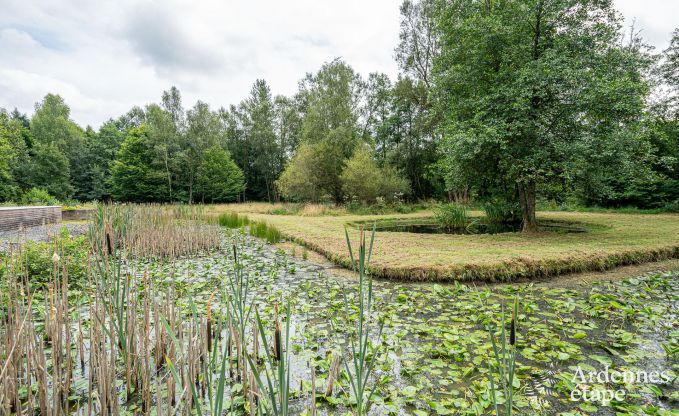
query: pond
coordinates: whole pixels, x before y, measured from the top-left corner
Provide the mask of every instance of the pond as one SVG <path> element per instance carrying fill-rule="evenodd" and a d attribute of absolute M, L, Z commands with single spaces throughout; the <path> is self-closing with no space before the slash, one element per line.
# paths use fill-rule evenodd
<path fill-rule="evenodd" d="M 470 287 L 459 284 L 433 284 L 374 281 L 379 315 L 387 320 L 382 337 L 372 341 L 386 345 L 386 352 L 377 363 L 375 404 L 371 415 L 454 414 L 471 409 L 488 410 L 487 364 L 493 352 L 484 323 L 490 316 L 498 317 L 503 304 L 509 304 L 518 293 L 520 299 L 518 397 L 521 414 L 554 414 L 576 410 L 592 414 L 611 415 L 645 406 L 668 410 L 676 406 L 679 390 L 676 382 L 659 384 L 660 395 L 652 384 L 626 385 L 627 399 L 622 403 L 585 404 L 568 400 L 573 387 L 571 380 L 576 366 L 593 372 L 607 368 L 672 372 L 673 360 L 663 347 L 679 341 L 676 328 L 679 299 L 679 277 L 675 274 L 645 276 L 616 283 L 594 283 L 589 286 L 564 288 L 551 285 L 527 284 Z M 292 349 L 293 386 L 300 388 L 296 405 L 299 413 L 309 405 L 309 382 L 313 367 L 319 386 L 325 382 L 330 364 L 331 351 L 339 351 L 354 312 L 344 310 L 342 290 L 353 291 L 356 281 L 328 265 L 323 266 L 293 257 L 238 232 L 233 237 L 243 253 L 244 267 L 253 276 L 256 301 L 265 312 L 282 297 L 294 302 Z M 180 285 L 197 296 L 206 298 L 223 272 L 233 267 L 227 256 L 175 262 L 171 267 L 175 274 L 185 276 Z M 320 414 L 344 414 L 352 403 L 344 394 L 321 401 Z M 171 270 L 164 267 L 152 271 L 160 278 Z M 344 380 L 344 390 L 348 389 L 348 382 Z M 609 387 L 621 387 L 613 382 Z"/>
<path fill-rule="evenodd" d="M 431 219 L 424 218 L 418 221 L 408 220 L 396 220 L 378 221 L 375 225 L 376 231 L 387 232 L 398 232 L 432 234 L 455 234 L 462 235 L 485 234 L 512 233 L 520 232 L 522 228 L 522 223 L 488 223 L 481 220 L 472 220 L 464 227 L 445 227 L 436 223 Z M 569 222 L 563 221 L 541 221 L 539 224 L 539 231 L 544 232 L 567 233 L 582 233 L 587 232 L 587 225 L 582 223 Z M 366 222 L 360 223 L 353 224 L 355 226 L 363 225 L 371 229 L 371 224 Z"/>
<path fill-rule="evenodd" d="M 379 347 L 373 380 L 376 386 L 370 415 L 489 414 L 491 408 L 488 368 L 494 350 L 485 324 L 498 321 L 501 310 L 518 296 L 516 405 L 520 414 L 606 415 L 625 414 L 669 415 L 679 399 L 676 370 L 679 335 L 676 318 L 679 305 L 679 274 L 649 275 L 614 283 L 597 282 L 566 287 L 540 284 L 484 285 L 409 283 L 378 280 L 374 282 L 376 319 L 384 320 L 383 334 L 371 336 L 372 346 Z M 345 415 L 353 406 L 348 379 L 340 375 L 332 395 L 322 395 L 335 356 L 341 354 L 357 318 L 357 309 L 346 307 L 343 299 L 356 300 L 356 277 L 326 264 L 316 264 L 293 256 L 238 231 L 226 231 L 222 250 L 207 256 L 164 262 L 137 262 L 128 264 L 128 272 L 155 286 L 150 293 L 177 293 L 179 320 L 190 320 L 195 311 L 211 310 L 214 318 L 225 307 L 217 294 L 228 286 L 228 277 L 236 273 L 232 245 L 237 247 L 241 271 L 252 287 L 246 301 L 253 302 L 271 332 L 270 323 L 276 321 L 276 305 L 288 301 L 291 306 L 290 339 L 291 397 L 293 414 L 310 415 L 312 390 L 316 390 L 319 415 Z M 606 369 L 624 371 L 666 371 L 672 381 L 630 383 L 608 382 L 583 383 L 594 390 L 625 389 L 625 401 L 604 403 L 574 401 L 569 398 L 578 385 L 572 381 L 577 369 L 594 373 Z M 86 415 L 90 358 L 85 357 L 82 371 L 76 369 L 71 396 L 78 413 Z M 233 378 L 226 390 L 228 415 L 248 414 L 239 396 L 244 384 Z M 125 398 L 123 378 L 117 382 L 121 409 L 132 414 L 142 409 L 139 398 Z M 164 374 L 158 397 L 172 396 L 165 389 L 172 376 Z"/>

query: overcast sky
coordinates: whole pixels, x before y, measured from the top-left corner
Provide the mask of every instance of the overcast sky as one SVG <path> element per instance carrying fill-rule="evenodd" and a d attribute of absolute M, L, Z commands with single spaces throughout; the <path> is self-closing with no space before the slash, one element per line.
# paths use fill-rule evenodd
<path fill-rule="evenodd" d="M 182 91 L 185 107 L 192 106 L 198 98 L 216 108 L 237 103 L 246 97 L 255 79 L 264 77 L 275 94 L 293 94 L 304 73 L 316 71 L 324 62 L 340 56 L 362 74 L 380 70 L 395 78 L 398 69 L 392 53 L 398 41 L 400 0 L 255 0 L 241 1 L 209 0 L 164 1 L 100 0 L 0 0 L 0 107 L 33 113 L 34 104 L 49 92 L 61 94 L 72 109 L 72 119 L 83 125 L 90 124 L 96 127 L 109 118 L 121 115 L 132 107 L 159 101 L 162 91 L 175 84 Z M 679 25 L 679 0 L 614 0 L 628 22 L 636 19 L 636 26 L 649 43 L 662 50 L 667 46 L 672 30 Z"/>

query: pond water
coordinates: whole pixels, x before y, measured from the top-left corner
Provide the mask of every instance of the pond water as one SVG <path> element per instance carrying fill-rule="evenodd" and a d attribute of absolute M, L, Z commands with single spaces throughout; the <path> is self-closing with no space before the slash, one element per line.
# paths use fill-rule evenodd
<path fill-rule="evenodd" d="M 491 408 L 488 369 L 493 351 L 485 323 L 498 320 L 503 306 L 511 304 L 516 296 L 520 298 L 517 331 L 518 364 L 515 402 L 518 413 L 524 415 L 605 415 L 628 414 L 673 415 L 679 399 L 679 386 L 676 380 L 677 354 L 679 339 L 677 311 L 679 307 L 679 275 L 675 273 L 643 276 L 614 283 L 596 282 L 581 286 L 560 287 L 554 284 L 477 285 L 417 283 L 407 283 L 379 280 L 374 282 L 376 319 L 384 319 L 383 335 L 370 337 L 374 346 L 380 346 L 373 379 L 376 386 L 370 415 L 490 414 Z M 209 256 L 177 260 L 170 263 L 144 262 L 130 264 L 130 271 L 138 275 L 147 274 L 161 293 L 169 285 L 180 300 L 185 319 L 189 319 L 190 301 L 203 312 L 212 298 L 213 317 L 224 308 L 216 294 L 226 287 L 229 275 L 235 273 L 232 246 L 236 245 L 243 272 L 252 287 L 250 298 L 267 324 L 273 321 L 274 305 L 287 299 L 291 306 L 291 384 L 294 414 L 309 414 L 312 371 L 316 373 L 317 391 L 323 391 L 333 354 L 341 354 L 357 318 L 357 308 L 345 308 L 345 295 L 351 304 L 356 300 L 356 277 L 326 264 L 315 264 L 293 256 L 240 232 L 227 231 L 222 250 Z M 603 404 L 571 401 L 570 397 L 577 384 L 572 382 L 575 371 L 596 372 L 606 368 L 622 371 L 667 371 L 672 381 L 634 383 L 594 382 L 585 384 L 587 388 L 625 390 L 625 400 Z M 340 378 L 331 397 L 317 399 L 319 415 L 345 415 L 351 408 L 349 380 Z M 73 397 L 87 397 L 88 371 L 76 371 Z M 131 414 L 139 410 L 139 401 L 125 402 L 121 380 L 121 407 Z M 238 380 L 232 380 L 226 394 L 238 393 Z M 233 415 L 245 414 L 235 410 Z"/>
<path fill-rule="evenodd" d="M 487 223 L 476 220 L 472 221 L 465 227 L 444 227 L 435 223 L 430 220 L 419 223 L 413 223 L 411 219 L 404 221 L 392 221 L 383 224 L 377 223 L 375 227 L 377 231 L 388 232 L 401 232 L 431 234 L 458 234 L 462 235 L 477 234 L 487 234 L 510 233 L 520 232 L 522 228 L 522 223 Z M 545 232 L 570 233 L 578 233 L 587 232 L 584 224 L 566 222 L 550 221 L 544 221 L 539 224 L 539 230 Z"/>
<path fill-rule="evenodd" d="M 662 346 L 678 344 L 677 313 L 679 306 L 679 278 L 677 274 L 646 276 L 615 283 L 594 283 L 588 286 L 567 288 L 531 284 L 470 287 L 459 284 L 429 284 L 380 281 L 374 282 L 379 314 L 386 322 L 382 337 L 372 342 L 385 346 L 386 352 L 378 361 L 375 380 L 379 381 L 371 415 L 458 414 L 475 408 L 479 415 L 490 411 L 487 366 L 493 350 L 484 324 L 489 319 L 498 319 L 502 305 L 511 303 L 517 293 L 521 301 L 518 329 L 518 390 L 516 400 L 521 414 L 585 414 L 612 415 L 622 412 L 665 414 L 677 406 L 679 387 L 676 382 L 631 384 L 599 383 L 590 387 L 626 390 L 626 401 L 605 404 L 570 401 L 574 370 L 597 371 L 607 368 L 629 371 L 667 371 L 674 376 L 675 363 Z M 234 234 L 226 243 L 236 242 L 242 255 L 245 269 L 253 281 L 255 302 L 264 314 L 270 313 L 272 305 L 284 297 L 293 303 L 292 384 L 298 388 L 296 407 L 298 413 L 309 406 L 309 384 L 311 369 L 315 368 L 318 386 L 323 384 L 329 367 L 329 351 L 339 351 L 356 310 L 345 311 L 342 295 L 344 289 L 352 296 L 356 283 L 355 278 L 336 273 L 331 267 L 318 265 L 293 257 L 242 234 Z M 204 302 L 234 266 L 226 251 L 223 256 L 186 260 L 163 266 L 152 266 L 151 273 L 159 279 L 167 278 L 169 271 L 181 277 L 179 289 Z M 349 409 L 348 385 L 345 381 L 339 392 L 321 406 L 319 413 L 326 415 L 343 414 Z"/>

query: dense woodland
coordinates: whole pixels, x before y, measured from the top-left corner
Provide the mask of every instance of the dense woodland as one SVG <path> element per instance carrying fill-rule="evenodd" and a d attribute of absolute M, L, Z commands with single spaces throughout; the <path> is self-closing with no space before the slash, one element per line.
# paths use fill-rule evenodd
<path fill-rule="evenodd" d="M 679 30 L 674 32 L 670 48 L 658 52 L 647 46 L 634 28 L 625 28 L 610 1 L 566 0 L 516 0 L 503 2 L 455 0 L 405 0 L 401 7 L 401 34 L 395 55 L 402 72 L 395 80 L 376 72 L 363 77 L 339 57 L 300 79 L 298 92 L 292 96 L 273 95 L 265 80 L 255 80 L 250 95 L 238 104 L 215 109 L 200 100 L 188 109 L 174 86 L 161 94 L 160 102 L 135 108 L 102 124 L 98 130 L 79 126 L 71 119 L 69 107 L 59 95 L 49 94 L 36 104 L 32 117 L 16 111 L 0 111 L 0 201 L 27 203 L 51 196 L 61 201 L 109 200 L 143 202 L 210 202 L 266 200 L 390 203 L 419 200 L 494 201 L 519 206 L 526 228 L 534 227 L 536 201 L 600 206 L 679 209 Z"/>

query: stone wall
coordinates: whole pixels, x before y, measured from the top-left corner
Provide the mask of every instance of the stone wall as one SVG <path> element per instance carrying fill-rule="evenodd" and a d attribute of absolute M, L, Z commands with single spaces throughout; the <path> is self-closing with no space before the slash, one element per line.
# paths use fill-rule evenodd
<path fill-rule="evenodd" d="M 28 206 L 24 207 L 0 207 L 0 231 L 10 231 L 19 229 L 21 227 L 28 227 L 61 222 L 62 219 L 61 206 Z"/>

